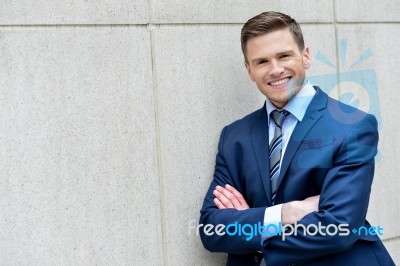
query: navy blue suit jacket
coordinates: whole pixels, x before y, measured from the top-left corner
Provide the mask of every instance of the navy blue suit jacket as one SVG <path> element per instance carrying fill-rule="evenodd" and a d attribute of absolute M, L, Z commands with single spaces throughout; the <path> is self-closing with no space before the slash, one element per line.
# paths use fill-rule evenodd
<path fill-rule="evenodd" d="M 378 134 L 376 118 L 372 115 L 368 114 L 330 98 L 316 86 L 316 93 L 308 108 L 302 121 L 297 124 L 288 143 L 282 162 L 275 202 L 277 204 L 298 200 L 303 200 L 308 197 L 320 194 L 319 211 L 310 213 L 297 223 L 307 226 L 311 224 L 331 225 L 348 224 L 350 230 L 362 226 L 371 227 L 366 220 L 366 216 L 374 173 L 374 158 L 377 153 Z M 269 178 L 267 113 L 264 107 L 224 128 L 219 141 L 214 177 L 204 200 L 200 220 L 200 224 L 227 225 L 233 223 L 253 225 L 263 221 L 265 208 L 272 205 L 270 183 Z M 377 236 L 351 233 L 347 236 L 304 235 L 301 228 L 296 236 L 288 236 L 284 242 L 280 236 L 270 237 L 262 246 L 259 234 L 248 241 L 245 235 L 228 236 L 207 235 L 200 229 L 200 234 L 204 247 L 210 251 L 229 253 L 227 265 L 259 265 L 261 258 L 265 259 L 268 266 L 287 265 L 395 265 Z M 251 208 L 242 211 L 231 209 L 218 209 L 214 203 L 213 191 L 217 185 L 223 186 L 229 184 L 236 188 L 244 197 Z"/>

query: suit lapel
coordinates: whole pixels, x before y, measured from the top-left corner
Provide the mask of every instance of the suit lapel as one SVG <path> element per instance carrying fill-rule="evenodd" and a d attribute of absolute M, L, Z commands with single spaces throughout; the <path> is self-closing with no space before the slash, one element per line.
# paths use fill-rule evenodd
<path fill-rule="evenodd" d="M 320 118 L 323 114 L 322 110 L 326 108 L 327 96 L 320 88 L 316 87 L 317 91 L 306 112 L 302 121 L 297 124 L 291 136 L 286 149 L 281 166 L 279 178 L 278 183 L 278 188 L 292 160 L 300 145 L 309 131 Z"/>
<path fill-rule="evenodd" d="M 265 191 L 269 205 L 272 203 L 271 196 L 271 188 L 269 179 L 269 175 L 268 150 L 269 150 L 268 143 L 268 119 L 265 104 L 262 109 L 260 109 L 254 122 L 252 126 L 251 133 L 251 140 L 257 163 L 262 181 L 263 187 Z"/>

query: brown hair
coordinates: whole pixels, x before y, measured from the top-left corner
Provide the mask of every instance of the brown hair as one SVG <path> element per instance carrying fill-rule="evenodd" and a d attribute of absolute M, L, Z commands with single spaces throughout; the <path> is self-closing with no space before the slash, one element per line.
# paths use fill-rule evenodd
<path fill-rule="evenodd" d="M 285 14 L 273 11 L 267 11 L 269 12 L 264 12 L 248 20 L 243 27 L 241 33 L 241 45 L 245 60 L 247 63 L 247 55 L 246 53 L 247 41 L 252 38 L 272 32 L 281 29 L 288 28 L 292 34 L 301 52 L 304 48 L 304 42 L 303 35 L 301 29 L 299 25 L 294 19 L 289 16 Z"/>

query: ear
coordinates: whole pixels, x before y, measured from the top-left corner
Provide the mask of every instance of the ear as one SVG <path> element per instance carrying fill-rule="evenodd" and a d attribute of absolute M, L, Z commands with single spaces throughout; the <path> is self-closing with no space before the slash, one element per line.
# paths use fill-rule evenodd
<path fill-rule="evenodd" d="M 307 69 L 311 66 L 311 62 L 309 48 L 307 45 L 304 49 L 302 56 L 303 58 L 303 65 L 305 69 Z"/>
<path fill-rule="evenodd" d="M 254 82 L 255 80 L 252 74 L 249 64 L 246 62 L 244 64 L 247 70 L 248 75 L 250 79 Z"/>

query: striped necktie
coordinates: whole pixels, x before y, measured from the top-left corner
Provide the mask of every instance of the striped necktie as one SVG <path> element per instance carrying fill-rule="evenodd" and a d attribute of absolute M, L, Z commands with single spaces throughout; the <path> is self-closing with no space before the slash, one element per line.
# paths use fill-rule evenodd
<path fill-rule="evenodd" d="M 282 125 L 284 120 L 290 113 L 285 110 L 277 111 L 279 110 L 275 110 L 271 113 L 271 117 L 275 123 L 275 127 L 274 136 L 269 147 L 269 151 L 270 173 L 271 188 L 272 196 L 272 202 L 274 205 L 278 181 L 279 174 L 280 172 L 280 165 L 282 150 Z"/>

